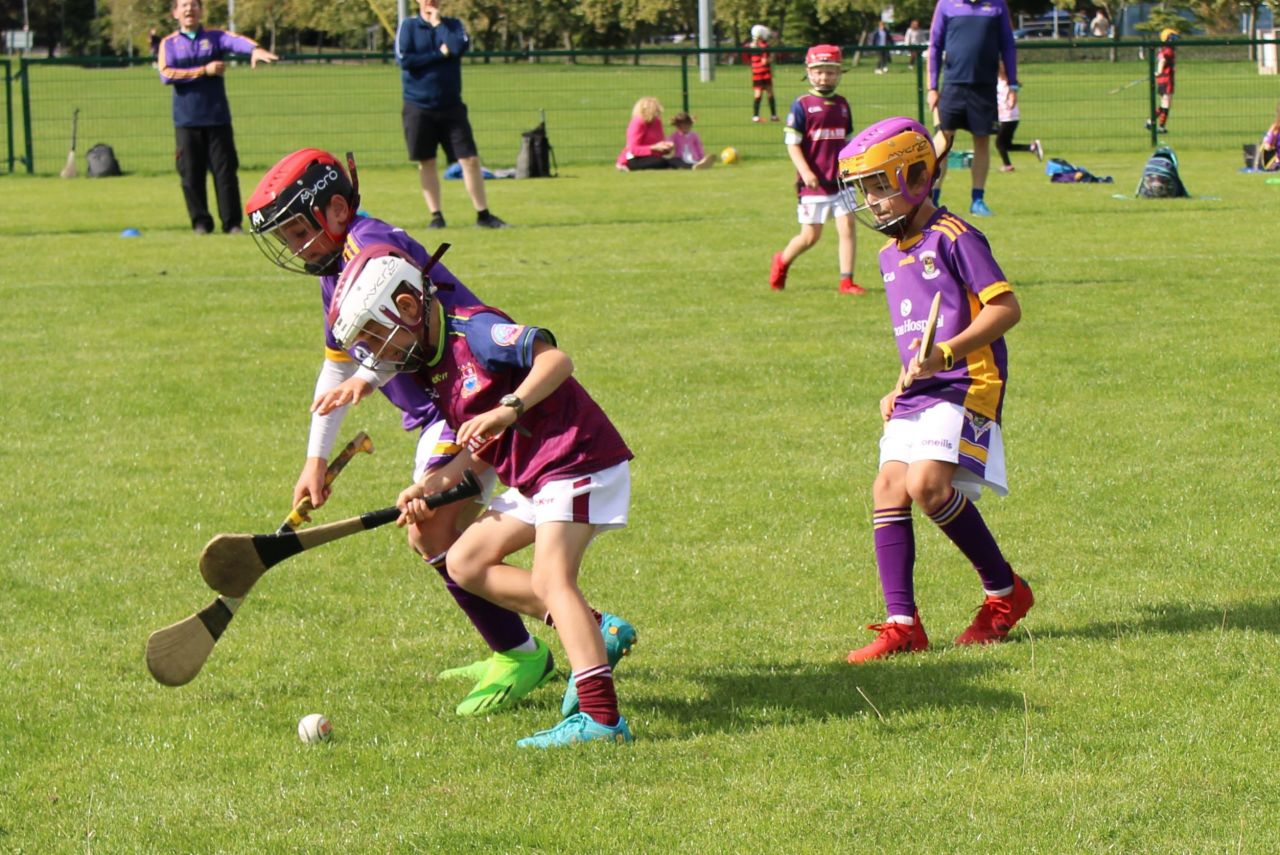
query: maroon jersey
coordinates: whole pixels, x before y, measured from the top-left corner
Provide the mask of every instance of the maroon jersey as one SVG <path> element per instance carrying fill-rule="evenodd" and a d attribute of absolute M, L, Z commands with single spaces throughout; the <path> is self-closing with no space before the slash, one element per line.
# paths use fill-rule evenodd
<path fill-rule="evenodd" d="M 530 498 L 548 482 L 598 472 L 634 457 L 607 415 L 572 376 L 555 389 L 550 396 L 529 409 L 516 423 L 525 431 L 510 428 L 478 453 L 479 458 L 493 466 L 502 482 Z M 497 309 L 480 305 L 446 309 L 440 304 L 442 346 L 432 360 L 414 375 L 433 395 L 447 423 L 456 431 L 464 422 L 500 405 L 501 396 L 512 394 L 528 374 L 533 361 L 534 343 L 538 338 L 554 345 L 554 337 L 547 330 L 517 324 Z"/>
<path fill-rule="evenodd" d="M 797 189 L 800 197 L 834 195 L 838 189 L 838 156 L 847 136 L 853 131 L 851 112 L 847 99 L 837 94 L 823 96 L 811 92 L 798 97 L 793 104 L 786 120 L 785 140 L 787 144 L 798 144 L 807 162 L 822 184 L 816 189 L 807 188 L 797 174 Z"/>

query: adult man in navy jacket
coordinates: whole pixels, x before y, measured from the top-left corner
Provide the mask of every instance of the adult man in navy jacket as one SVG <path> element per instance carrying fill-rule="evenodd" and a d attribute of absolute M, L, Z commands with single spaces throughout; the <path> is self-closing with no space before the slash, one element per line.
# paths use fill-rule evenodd
<path fill-rule="evenodd" d="M 252 39 L 220 30 L 202 28 L 202 0 L 173 0 L 171 11 L 180 28 L 161 41 L 157 52 L 157 68 L 164 83 L 173 87 L 173 117 L 175 128 L 176 164 L 193 230 L 199 234 L 208 234 L 214 229 L 207 198 L 207 174 L 212 169 L 222 231 L 233 234 L 241 231 L 242 214 L 237 176 L 238 162 L 224 80 L 227 52 L 250 54 L 251 66 L 279 59 L 275 54 L 260 47 Z"/>
<path fill-rule="evenodd" d="M 477 212 L 477 227 L 504 228 L 506 223 L 489 212 L 478 153 L 462 96 L 461 59 L 471 44 L 461 20 L 440 16 L 439 0 L 419 0 L 420 15 L 403 19 L 397 32 L 396 55 L 402 71 L 403 97 L 403 126 L 410 159 L 418 162 L 421 188 L 432 219 L 428 228 L 445 228 L 436 160 L 437 147 L 442 147 L 449 163 L 460 162 L 466 188 Z"/>

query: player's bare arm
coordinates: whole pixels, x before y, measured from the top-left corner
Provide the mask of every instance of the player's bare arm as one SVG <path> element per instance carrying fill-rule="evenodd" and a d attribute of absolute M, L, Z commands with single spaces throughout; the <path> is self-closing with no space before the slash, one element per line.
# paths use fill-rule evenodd
<path fill-rule="evenodd" d="M 551 345 L 539 340 L 534 343 L 534 358 L 529 373 L 513 393 L 523 404 L 525 410 L 531 409 L 547 397 L 573 374 L 573 364 L 568 355 Z M 471 419 L 461 425 L 457 433 L 459 444 L 466 446 L 474 440 L 481 441 L 497 435 L 503 430 L 515 423 L 519 415 L 512 407 L 504 405 L 494 408 Z"/>
<path fill-rule="evenodd" d="M 396 505 L 401 511 L 401 516 L 395 521 L 398 528 L 408 524 L 425 522 L 433 513 L 425 501 L 425 497 L 440 492 L 461 482 L 465 471 L 469 469 L 476 473 L 481 473 L 489 469 L 489 465 L 473 456 L 464 448 L 444 465 L 430 470 L 398 495 Z"/>
<path fill-rule="evenodd" d="M 820 181 L 812 170 L 804 156 L 803 152 L 798 144 L 787 144 L 788 154 L 805 186 L 811 189 L 818 188 Z"/>
<path fill-rule="evenodd" d="M 328 498 L 330 490 L 325 483 L 325 478 L 327 470 L 327 461 L 321 457 L 308 457 L 305 462 L 294 488 L 293 495 L 293 504 L 295 508 L 305 498 L 309 499 L 313 508 L 320 508 Z M 303 519 L 309 521 L 309 514 L 303 513 Z"/>
<path fill-rule="evenodd" d="M 351 377 L 341 383 L 337 386 L 323 393 L 316 398 L 311 406 L 311 411 L 322 416 L 344 406 L 357 404 L 374 391 L 374 387 L 360 377 Z"/>
<path fill-rule="evenodd" d="M 970 353 L 993 342 L 1002 336 L 1020 320 L 1021 314 L 1020 306 L 1013 292 L 1005 292 L 994 297 L 982 308 L 969 326 L 954 337 L 935 346 L 931 354 L 921 363 L 911 360 L 906 371 L 906 380 L 928 379 L 944 368 L 944 349 L 950 349 L 954 361 L 958 362 Z"/>

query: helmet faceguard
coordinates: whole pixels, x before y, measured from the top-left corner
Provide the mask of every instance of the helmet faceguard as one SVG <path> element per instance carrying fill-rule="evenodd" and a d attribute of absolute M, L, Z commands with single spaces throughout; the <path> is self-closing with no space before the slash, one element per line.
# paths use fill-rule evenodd
<path fill-rule="evenodd" d="M 269 170 L 259 183 L 246 205 L 252 233 L 258 246 L 271 261 L 285 270 L 312 275 L 333 275 L 336 271 L 349 223 L 330 223 L 326 213 L 330 201 L 336 196 L 343 196 L 354 214 L 359 205 L 358 185 L 355 181 L 354 155 L 347 155 L 351 178 L 333 155 L 318 149 L 303 149 L 288 155 Z"/>
<path fill-rule="evenodd" d="M 841 188 L 859 220 L 869 227 L 896 238 L 901 238 L 920 207 L 929 197 L 938 172 L 937 155 L 927 131 L 916 121 L 902 116 L 881 121 L 865 129 L 841 150 L 839 157 L 839 179 Z M 928 178 L 922 188 L 913 192 L 910 186 L 912 167 L 921 163 Z M 882 205 L 900 196 L 912 206 L 909 211 L 896 214 L 885 213 Z M 869 194 L 875 197 L 875 202 L 870 201 Z"/>
<path fill-rule="evenodd" d="M 364 248 L 348 262 L 341 275 L 330 303 L 328 322 L 333 334 L 344 349 L 352 350 L 362 366 L 371 370 L 387 370 L 410 373 L 418 370 L 425 363 L 422 342 L 429 298 L 437 290 L 410 257 L 400 248 L 387 244 L 374 244 Z M 394 299 L 400 294 L 411 294 L 423 308 L 419 318 L 413 323 L 406 322 Z M 411 343 L 402 335 L 399 343 L 393 341 L 400 329 L 413 334 Z"/>

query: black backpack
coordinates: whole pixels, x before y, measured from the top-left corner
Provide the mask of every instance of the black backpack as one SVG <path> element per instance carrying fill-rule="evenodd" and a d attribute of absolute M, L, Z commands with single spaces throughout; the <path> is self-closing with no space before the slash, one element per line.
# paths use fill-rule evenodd
<path fill-rule="evenodd" d="M 86 156 L 88 177 L 106 177 L 123 175 L 112 146 L 104 143 L 98 143 L 88 150 Z"/>
<path fill-rule="evenodd" d="M 553 177 L 558 171 L 558 163 L 553 173 L 554 152 L 547 135 L 545 121 L 541 121 L 537 127 L 522 134 L 521 147 L 516 160 L 515 178 Z"/>
<path fill-rule="evenodd" d="M 1161 147 L 1156 149 L 1144 168 L 1137 190 L 1136 195 L 1143 198 L 1182 198 L 1191 196 L 1179 176 L 1177 157 L 1169 147 Z"/>

